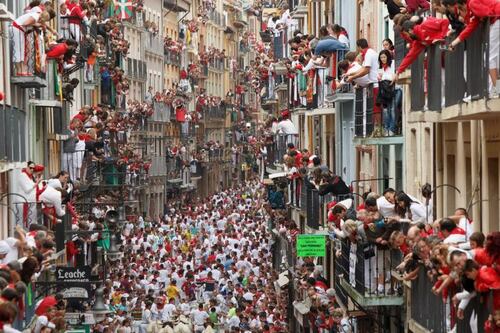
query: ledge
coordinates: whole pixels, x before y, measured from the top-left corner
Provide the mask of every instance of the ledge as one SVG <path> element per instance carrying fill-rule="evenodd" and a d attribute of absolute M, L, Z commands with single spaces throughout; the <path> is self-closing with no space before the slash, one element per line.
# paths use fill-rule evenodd
<path fill-rule="evenodd" d="M 415 321 L 414 319 L 410 319 L 408 323 L 408 327 L 411 332 L 416 333 L 430 333 L 432 332 L 426 329 Z"/>
<path fill-rule="evenodd" d="M 41 78 L 37 76 L 11 76 L 10 80 L 12 84 L 18 85 L 22 88 L 42 88 L 47 87 L 47 80 Z"/>
<path fill-rule="evenodd" d="M 354 101 L 355 99 L 355 93 L 336 93 L 331 97 L 327 96 L 329 100 L 330 101 L 336 103 L 340 103 L 350 101 Z"/>
<path fill-rule="evenodd" d="M 400 136 L 377 137 L 368 137 L 366 138 L 356 137 L 353 139 L 353 143 L 357 145 L 393 145 L 404 144 L 404 136 L 400 135 Z"/>
<path fill-rule="evenodd" d="M 357 291 L 356 291 L 342 276 L 339 281 L 342 288 L 346 291 L 350 298 L 354 299 L 361 307 L 386 306 L 402 306 L 404 302 L 403 296 L 369 296 L 362 295 Z"/>
<path fill-rule="evenodd" d="M 484 99 L 459 104 L 444 108 L 441 112 L 441 121 L 456 121 L 479 120 L 483 120 L 487 119 L 496 118 L 500 116 L 500 98 L 486 100 Z"/>

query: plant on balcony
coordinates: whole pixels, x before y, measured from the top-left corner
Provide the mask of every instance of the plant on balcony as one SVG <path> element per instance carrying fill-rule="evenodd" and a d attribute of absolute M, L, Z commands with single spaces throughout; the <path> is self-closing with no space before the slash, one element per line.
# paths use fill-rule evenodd
<path fill-rule="evenodd" d="M 159 28 L 156 22 L 149 21 L 145 21 L 144 24 L 144 28 L 150 33 L 155 36 L 158 35 L 159 31 Z"/>
<path fill-rule="evenodd" d="M 173 38 L 169 37 L 165 37 L 164 40 L 164 50 L 168 52 L 170 52 L 177 55 L 184 49 L 184 45 L 182 42 L 174 40 Z"/>
<path fill-rule="evenodd" d="M 118 24 L 111 30 L 109 34 L 111 46 L 112 51 L 116 54 L 117 53 L 121 54 L 124 57 L 128 56 L 127 55 L 129 50 L 130 44 L 124 37 L 123 33 L 122 32 L 122 27 L 120 23 L 116 23 Z"/>

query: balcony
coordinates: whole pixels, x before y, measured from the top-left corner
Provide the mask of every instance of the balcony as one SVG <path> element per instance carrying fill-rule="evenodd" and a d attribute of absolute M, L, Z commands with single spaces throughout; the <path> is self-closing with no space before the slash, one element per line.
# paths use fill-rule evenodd
<path fill-rule="evenodd" d="M 226 105 L 222 104 L 218 106 L 211 106 L 207 107 L 204 111 L 204 117 L 206 121 L 215 120 L 224 120 L 226 116 Z"/>
<path fill-rule="evenodd" d="M 464 317 L 461 321 L 451 314 L 449 306 L 452 298 L 457 291 L 450 288 L 447 298 L 443 298 L 443 296 L 432 293 L 432 288 L 436 282 L 434 278 L 430 279 L 424 266 L 420 266 L 417 278 L 407 285 L 407 306 L 410 311 L 408 321 L 409 329 L 413 332 L 449 332 L 455 327 L 457 332 L 471 333 L 472 332 L 486 332 L 484 329 L 484 324 L 490 314 L 492 306 L 491 301 L 492 295 L 485 294 L 476 296 L 471 299 L 464 310 Z"/>
<path fill-rule="evenodd" d="M 383 250 L 370 243 L 351 243 L 349 240 L 336 238 L 335 243 L 335 249 L 340 252 L 340 256 L 335 256 L 335 287 L 337 294 L 345 294 L 361 307 L 388 306 L 403 306 L 402 288 L 399 282 L 391 279 L 383 284 L 376 282 L 382 280 L 387 281 L 385 276 L 391 276 L 393 270 L 399 262 L 392 261 L 394 257 L 399 254 L 391 252 L 400 250 Z"/>
<path fill-rule="evenodd" d="M 185 12 L 189 11 L 190 7 L 190 1 L 180 0 L 163 0 L 163 8 L 169 11 L 178 12 Z"/>
<path fill-rule="evenodd" d="M 165 52 L 164 51 L 164 44 L 162 40 L 156 36 L 155 36 L 149 32 L 144 35 L 145 51 L 147 53 L 158 56 L 163 56 Z"/>
<path fill-rule="evenodd" d="M 0 160 L 9 161 L 21 162 L 26 160 L 26 146 L 25 142 L 27 136 L 25 131 L 26 125 L 26 113 L 16 108 L 7 105 L 0 108 Z M 3 121 L 7 119 L 7 123 Z"/>
<path fill-rule="evenodd" d="M 224 20 L 224 15 L 218 12 L 219 11 L 212 10 L 214 11 L 210 11 L 208 15 L 209 19 L 208 23 L 209 22 L 218 26 L 224 26 L 225 18 Z"/>
<path fill-rule="evenodd" d="M 125 69 L 125 72 L 128 77 L 132 79 L 145 82 L 147 79 L 147 65 L 145 61 L 131 58 L 127 58 L 127 65 Z"/>
<path fill-rule="evenodd" d="M 233 16 L 232 21 L 233 26 L 237 29 L 242 29 L 248 25 L 248 24 L 244 18 L 243 19 L 243 14 L 240 12 L 235 12 Z"/>
<path fill-rule="evenodd" d="M 224 71 L 225 65 L 225 59 L 214 59 L 209 61 L 208 66 L 209 69 L 219 71 Z"/>
<path fill-rule="evenodd" d="M 156 177 L 162 176 L 166 176 L 168 172 L 167 167 L 167 157 L 165 156 L 153 156 L 151 159 L 151 166 L 149 172 L 149 176 Z"/>
<path fill-rule="evenodd" d="M 441 120 L 467 120 L 480 119 L 491 116 L 491 111 L 500 111 L 500 103 L 498 99 L 488 100 L 488 43 L 483 42 L 488 40 L 488 22 L 483 22 L 468 40 L 462 43 L 453 51 L 442 50 L 437 44 L 427 48 L 411 66 L 411 82 L 410 86 L 411 96 L 411 111 L 436 111 L 441 113 Z"/>
<path fill-rule="evenodd" d="M 44 48 L 40 39 L 41 33 L 35 29 L 30 31 L 25 34 L 16 28 L 12 27 L 10 29 L 10 33 L 12 37 L 11 42 L 11 58 L 12 62 L 11 75 L 10 79 L 12 83 L 21 87 L 22 88 L 42 88 L 47 86 L 46 73 L 46 66 L 41 59 L 44 59 Z M 23 45 L 23 38 L 24 40 L 24 52 L 20 51 L 21 45 Z"/>
<path fill-rule="evenodd" d="M 169 65 L 178 66 L 182 65 L 181 64 L 181 57 L 179 53 L 174 52 L 167 49 L 164 49 L 164 62 Z"/>

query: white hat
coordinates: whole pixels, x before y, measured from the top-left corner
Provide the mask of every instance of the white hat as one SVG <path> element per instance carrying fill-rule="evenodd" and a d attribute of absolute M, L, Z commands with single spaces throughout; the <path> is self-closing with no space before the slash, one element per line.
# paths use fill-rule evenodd
<path fill-rule="evenodd" d="M 54 323 L 50 322 L 46 316 L 41 316 L 37 318 L 36 327 L 37 325 L 40 329 L 43 327 L 48 327 L 52 329 L 56 328 L 55 327 Z"/>
<path fill-rule="evenodd" d="M 353 201 L 354 200 L 350 199 L 351 198 L 340 201 L 333 207 L 340 206 L 348 210 L 352 207 Z"/>
<path fill-rule="evenodd" d="M 1 255 L 5 255 L 9 253 L 11 249 L 8 243 L 7 242 L 2 240 L 1 242 L 0 240 L 0 253 Z"/>

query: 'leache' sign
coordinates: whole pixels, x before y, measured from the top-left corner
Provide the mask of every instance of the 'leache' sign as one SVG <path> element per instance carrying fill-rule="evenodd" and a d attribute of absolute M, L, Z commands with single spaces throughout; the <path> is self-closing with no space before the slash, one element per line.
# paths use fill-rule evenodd
<path fill-rule="evenodd" d="M 91 266 L 75 267 L 64 267 L 60 266 L 56 268 L 56 279 L 59 283 L 58 284 L 59 293 L 60 291 L 65 299 L 89 299 L 90 290 Z"/>
<path fill-rule="evenodd" d="M 78 268 L 70 267 L 57 267 L 56 272 L 56 279 L 61 282 L 89 282 L 90 280 L 91 270 L 90 266 L 85 266 L 81 267 L 76 267 Z"/>

